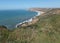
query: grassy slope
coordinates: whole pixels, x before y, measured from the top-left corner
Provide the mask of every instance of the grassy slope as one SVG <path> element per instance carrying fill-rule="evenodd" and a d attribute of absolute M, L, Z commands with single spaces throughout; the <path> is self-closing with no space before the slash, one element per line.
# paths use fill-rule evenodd
<path fill-rule="evenodd" d="M 7 40 L 9 35 L 9 30 L 5 29 L 7 28 L 3 26 L 0 26 L 0 43 L 6 43 Z"/>
<path fill-rule="evenodd" d="M 44 16 L 39 17 L 39 21 L 35 24 L 27 27 L 18 28 L 14 30 L 11 32 L 10 31 L 6 29 L 1 29 L 0 27 L 0 43 L 6 43 L 4 42 L 9 43 L 60 43 L 60 14 L 55 14 L 55 15 L 51 13 L 51 14 Z"/>
<path fill-rule="evenodd" d="M 8 42 L 14 43 L 12 42 L 17 43 L 60 43 L 60 15 L 47 15 L 49 16 L 41 17 L 40 18 L 39 22 L 33 25 L 26 27 L 25 27 L 18 29 L 14 30 L 10 35 L 8 39 L 10 41 Z"/>

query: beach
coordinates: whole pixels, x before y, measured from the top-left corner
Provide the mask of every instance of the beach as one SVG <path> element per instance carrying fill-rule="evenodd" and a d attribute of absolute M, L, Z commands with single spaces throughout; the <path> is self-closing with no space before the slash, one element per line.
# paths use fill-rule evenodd
<path fill-rule="evenodd" d="M 34 24 L 39 20 L 37 17 L 38 16 L 39 16 L 45 12 L 39 11 L 33 11 L 38 13 L 37 14 L 37 15 L 33 17 L 32 18 L 22 22 L 17 24 L 16 27 L 17 29 L 17 27 L 21 27 L 22 25 L 22 27 Z"/>
<path fill-rule="evenodd" d="M 24 23 L 28 21 L 31 21 L 32 19 L 31 18 L 34 17 L 37 13 L 35 12 L 24 10 L 23 9 L 21 10 L 20 8 L 19 10 L 3 10 L 3 11 L 0 11 L 0 25 L 3 25 L 10 29 L 16 28 L 16 24 L 21 24 L 22 21 Z M 7 15 L 7 16 L 6 15 Z M 30 19 L 30 20 L 29 20 Z M 24 21 L 24 22 L 23 21 Z"/>

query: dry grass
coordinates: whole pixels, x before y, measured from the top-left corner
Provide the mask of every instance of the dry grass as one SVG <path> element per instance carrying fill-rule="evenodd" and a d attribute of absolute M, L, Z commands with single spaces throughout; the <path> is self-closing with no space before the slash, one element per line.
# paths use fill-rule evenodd
<path fill-rule="evenodd" d="M 16 29 L 10 34 L 9 39 L 8 37 L 9 42 L 14 43 L 12 42 L 17 43 L 60 43 L 60 15 L 53 15 L 48 17 L 46 16 L 45 18 L 41 18 L 39 22 L 33 25 L 27 27 L 19 28 L 21 29 Z"/>

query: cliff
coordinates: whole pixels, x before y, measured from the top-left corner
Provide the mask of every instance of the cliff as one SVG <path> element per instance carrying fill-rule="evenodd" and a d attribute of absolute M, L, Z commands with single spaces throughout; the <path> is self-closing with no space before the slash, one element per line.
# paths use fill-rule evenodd
<path fill-rule="evenodd" d="M 4 37 L 1 39 L 3 41 L 5 40 L 6 43 L 60 43 L 60 9 L 59 8 L 55 8 L 50 10 L 46 10 L 46 12 L 37 18 L 39 18 L 39 21 L 36 23 L 32 25 L 26 26 L 26 27 L 21 27 L 21 28 L 18 28 L 9 33 L 8 38 Z M 6 31 L 5 31 L 6 32 Z M 5 34 L 6 34 L 6 33 Z M 4 35 L 4 34 L 3 34 Z M 5 38 L 6 38 L 6 39 Z M 3 43 L 3 42 L 2 43 Z"/>

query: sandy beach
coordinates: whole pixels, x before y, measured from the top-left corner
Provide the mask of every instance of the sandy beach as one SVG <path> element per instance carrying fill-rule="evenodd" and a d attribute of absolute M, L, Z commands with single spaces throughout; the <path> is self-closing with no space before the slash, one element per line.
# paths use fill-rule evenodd
<path fill-rule="evenodd" d="M 36 23 L 38 20 L 39 19 L 35 17 L 39 16 L 45 12 L 39 11 L 35 11 L 33 12 L 37 12 L 37 15 L 30 19 L 17 24 L 16 27 L 16 28 L 22 26 L 22 27 L 25 26 L 31 25 Z M 27 23 L 27 24 L 26 25 L 26 23 Z"/>

